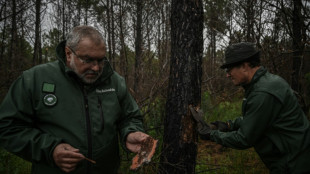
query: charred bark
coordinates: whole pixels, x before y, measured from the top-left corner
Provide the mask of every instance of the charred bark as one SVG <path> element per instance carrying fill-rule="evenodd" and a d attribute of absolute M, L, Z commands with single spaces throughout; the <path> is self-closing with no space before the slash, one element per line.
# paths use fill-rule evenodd
<path fill-rule="evenodd" d="M 171 29 L 171 55 L 170 74 L 168 92 L 168 96 L 166 106 L 166 116 L 164 126 L 165 127 L 163 141 L 163 147 L 161 159 L 161 165 L 159 169 L 159 173 L 179 174 L 185 174 L 195 173 L 195 169 L 197 150 L 197 134 L 194 128 L 195 125 L 188 109 L 188 105 L 200 106 L 201 90 L 201 80 L 202 68 L 201 68 L 203 48 L 203 17 L 202 0 L 172 0 Z"/>

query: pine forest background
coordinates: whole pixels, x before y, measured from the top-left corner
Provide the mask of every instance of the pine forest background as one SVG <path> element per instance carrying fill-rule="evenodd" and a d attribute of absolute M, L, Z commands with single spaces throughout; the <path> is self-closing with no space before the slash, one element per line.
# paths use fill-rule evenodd
<path fill-rule="evenodd" d="M 171 37 L 172 9 L 176 8 L 172 3 L 201 3 L 203 11 L 203 53 L 200 65 L 202 69 L 201 84 L 201 107 L 204 111 L 206 121 L 233 119 L 241 114 L 242 88 L 233 86 L 226 76 L 225 71 L 219 68 L 223 61 L 224 50 L 229 44 L 243 41 L 254 42 L 261 51 L 262 64 L 267 67 L 269 71 L 286 79 L 295 91 L 305 112 L 309 118 L 310 90 L 310 1 L 304 0 L 178 0 L 115 0 L 0 0 L 0 101 L 2 101 L 11 84 L 23 71 L 36 65 L 56 60 L 55 49 L 58 43 L 64 39 L 72 27 L 79 25 L 90 25 L 99 29 L 106 39 L 108 47 L 108 57 L 113 68 L 125 78 L 131 93 L 141 108 L 147 133 L 163 142 L 164 124 L 166 110 L 165 106 L 168 94 L 169 74 L 171 67 L 176 66 L 170 62 L 173 50 Z M 198 140 L 198 151 L 195 166 L 195 173 L 266 173 L 267 171 L 253 149 L 241 151 L 224 148 L 213 143 Z M 11 173 L 26 174 L 30 173 L 31 164 L 0 148 L 0 173 L 11 174 Z M 151 163 L 135 173 L 165 173 L 160 171 L 162 147 L 160 144 Z M 121 151 L 121 157 L 122 161 L 119 173 L 131 173 L 128 169 L 131 162 L 132 154 Z M 184 7 L 180 12 L 188 10 Z"/>

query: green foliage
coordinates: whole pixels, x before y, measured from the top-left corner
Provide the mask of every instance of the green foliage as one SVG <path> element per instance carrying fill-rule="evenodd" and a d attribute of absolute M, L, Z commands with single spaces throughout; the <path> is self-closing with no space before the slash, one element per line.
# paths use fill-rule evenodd
<path fill-rule="evenodd" d="M 225 0 L 218 1 L 210 0 L 206 0 L 205 7 L 205 11 L 204 16 L 205 14 L 205 19 L 207 27 L 211 30 L 216 30 L 217 32 L 224 33 L 228 26 L 227 25 L 228 18 L 231 14 L 230 6 L 229 5 L 229 1 Z"/>
<path fill-rule="evenodd" d="M 237 117 L 242 115 L 241 114 L 242 99 L 238 98 L 233 99 L 233 101 L 231 102 L 225 101 L 214 105 L 212 102 L 212 100 L 208 92 L 207 91 L 202 94 L 202 107 L 201 107 L 204 112 L 205 120 L 208 122 L 210 122 L 218 120 L 223 121 L 232 120 Z"/>
<path fill-rule="evenodd" d="M 3 174 L 30 174 L 31 172 L 31 163 L 28 162 L 8 152 L 1 148 L 0 149 L 0 173 Z"/>
<path fill-rule="evenodd" d="M 50 30 L 48 34 L 44 33 L 43 38 L 43 45 L 42 52 L 43 56 L 46 61 L 51 61 L 56 59 L 56 48 L 59 43 L 61 39 L 62 33 L 61 31 L 55 28 L 54 28 Z"/>
<path fill-rule="evenodd" d="M 29 42 L 22 36 L 19 35 L 18 34 L 16 44 L 17 42 L 17 49 L 15 53 L 18 58 L 17 58 L 21 66 L 29 63 L 30 62 L 31 62 L 32 57 L 33 49 Z M 5 38 L 1 43 L 0 41 L 0 46 L 3 52 L 3 56 L 2 59 L 6 61 L 4 61 L 4 65 L 11 59 L 10 55 L 12 42 L 11 37 L 9 35 L 11 28 L 7 28 L 7 30 L 4 35 L 4 39 Z M 0 32 L 0 36 L 2 36 L 4 32 Z M 0 59 L 1 61 L 1 57 Z"/>
<path fill-rule="evenodd" d="M 158 97 L 152 102 L 148 105 L 142 108 L 141 109 L 144 114 L 144 122 L 146 133 L 158 140 L 157 148 L 151 162 L 147 165 L 143 167 L 136 171 L 130 171 L 129 169 L 131 164 L 131 160 L 134 156 L 136 154 L 129 153 L 131 154 L 127 154 L 121 147 L 121 166 L 119 171 L 123 174 L 151 174 L 158 173 L 157 170 L 160 159 L 160 154 L 162 146 L 162 142 L 163 128 L 162 124 L 163 122 L 163 116 L 165 109 L 165 99 L 163 98 Z"/>

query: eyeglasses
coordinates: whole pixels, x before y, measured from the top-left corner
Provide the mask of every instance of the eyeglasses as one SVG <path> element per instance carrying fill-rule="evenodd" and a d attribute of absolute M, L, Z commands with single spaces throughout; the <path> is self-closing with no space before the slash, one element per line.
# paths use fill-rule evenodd
<path fill-rule="evenodd" d="M 230 73 L 231 71 L 234 67 L 228 67 L 230 68 L 226 68 L 225 71 L 226 73 Z"/>
<path fill-rule="evenodd" d="M 82 58 L 75 53 L 72 48 L 68 47 L 71 52 L 84 64 L 95 66 L 97 63 L 99 66 L 103 66 L 105 61 L 107 61 L 106 57 L 101 58 L 103 59 L 86 58 Z"/>

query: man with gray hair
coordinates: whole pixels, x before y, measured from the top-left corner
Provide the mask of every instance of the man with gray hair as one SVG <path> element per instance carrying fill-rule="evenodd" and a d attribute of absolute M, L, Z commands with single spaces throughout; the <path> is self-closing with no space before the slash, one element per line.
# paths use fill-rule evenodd
<path fill-rule="evenodd" d="M 78 174 L 117 173 L 120 162 L 119 155 L 119 141 L 126 150 L 136 153 L 140 150 L 142 142 L 149 136 L 143 132 L 142 118 L 139 108 L 127 89 L 124 79 L 113 71 L 106 57 L 106 44 L 101 34 L 95 28 L 88 26 L 77 26 L 69 33 L 66 41 L 60 43 L 56 49 L 58 60 L 53 62 L 36 66 L 24 72 L 13 84 L 0 106 L 0 145 L 9 151 L 27 160 L 32 162 L 32 174 L 55 174 L 67 172 Z"/>
<path fill-rule="evenodd" d="M 255 47 L 253 43 L 243 42 L 228 46 L 225 52 L 225 61 L 221 68 L 226 69 L 227 77 L 231 79 L 234 85 L 243 87 L 245 91 L 242 107 L 242 116 L 237 118 L 233 121 L 221 122 L 223 121 L 217 121 L 210 124 L 204 123 L 202 112 L 199 108 L 190 107 L 191 111 L 198 125 L 198 131 L 202 139 L 213 141 L 226 147 L 237 149 L 245 149 L 253 147 L 272 174 L 302 174 L 310 173 L 310 130 L 309 123 L 298 102 L 293 91 L 284 79 L 276 75 L 269 73 L 266 68 L 260 65 L 260 53 Z"/>

